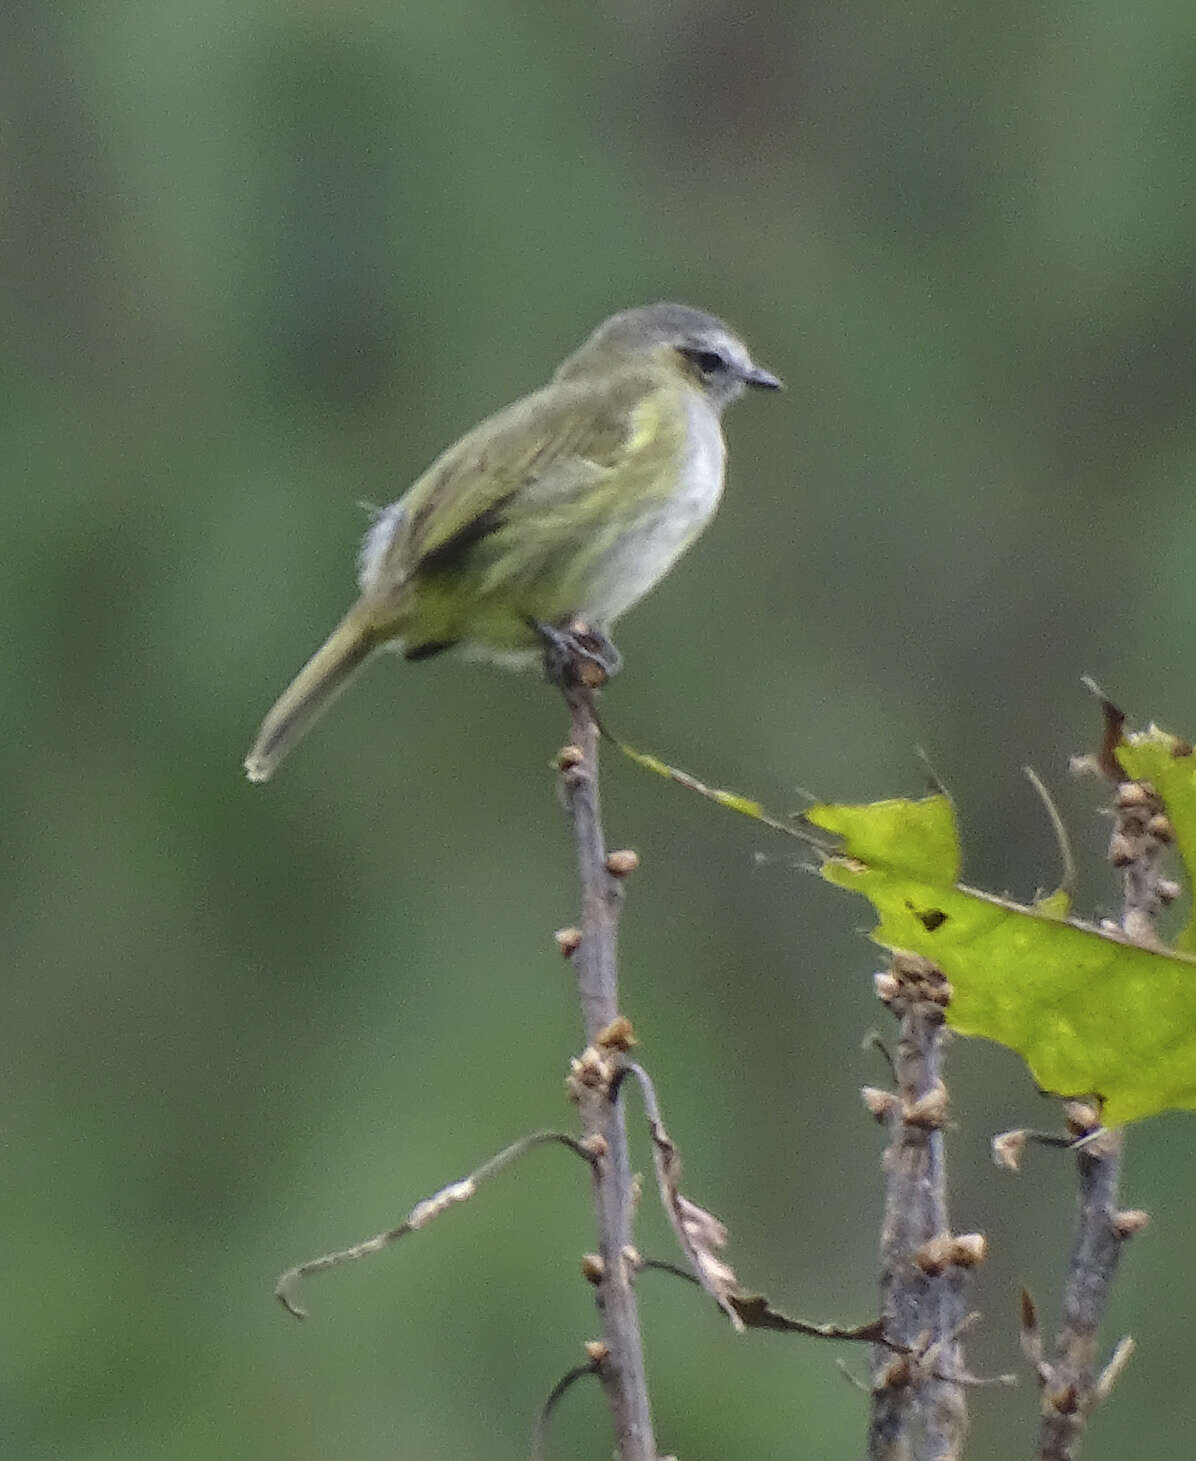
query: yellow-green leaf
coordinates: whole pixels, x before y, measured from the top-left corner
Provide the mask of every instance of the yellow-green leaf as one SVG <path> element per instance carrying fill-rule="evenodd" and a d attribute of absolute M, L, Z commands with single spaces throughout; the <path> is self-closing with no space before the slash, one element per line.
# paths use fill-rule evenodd
<path fill-rule="evenodd" d="M 868 897 L 881 917 L 873 937 L 885 947 L 919 953 L 935 961 L 954 986 L 947 1021 L 960 1033 L 992 1039 L 1022 1054 L 1040 1087 L 1062 1095 L 1102 1097 L 1105 1121 L 1115 1125 L 1175 1107 L 1196 1108 L 1196 959 L 1181 953 L 1159 952 L 1128 944 L 1089 925 L 1061 919 L 1053 907 L 1026 907 L 956 884 L 961 854 L 952 806 L 944 796 L 913 801 L 887 801 L 868 806 L 815 806 L 806 812 L 807 821 L 843 836 L 843 854 L 826 859 L 822 873 L 829 881 Z"/>
<path fill-rule="evenodd" d="M 955 883 L 960 869 L 960 851 L 952 805 L 946 796 L 938 795 L 917 800 L 893 799 L 864 805 L 818 804 L 806 812 L 805 819 L 842 837 L 844 853 L 873 867 L 896 868 L 912 876 Z"/>

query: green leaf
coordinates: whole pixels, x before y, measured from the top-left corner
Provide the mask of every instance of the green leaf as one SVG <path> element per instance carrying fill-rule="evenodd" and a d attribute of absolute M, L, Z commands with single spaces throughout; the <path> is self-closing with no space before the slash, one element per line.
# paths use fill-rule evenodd
<path fill-rule="evenodd" d="M 821 871 L 830 882 L 868 897 L 881 917 L 873 938 L 887 948 L 917 953 L 934 960 L 954 986 L 947 1022 L 960 1033 L 991 1039 L 1021 1054 L 1041 1088 L 1065 1096 L 1100 1096 L 1107 1123 L 1120 1124 L 1171 1108 L 1196 1108 L 1196 959 L 1181 953 L 1156 951 L 1124 943 L 1094 927 L 1059 917 L 1055 900 L 1030 908 L 959 885 L 960 848 L 953 810 L 947 797 L 934 796 L 916 801 L 886 801 L 867 806 L 817 805 L 806 812 L 807 821 L 843 836 L 842 854 L 827 858 Z"/>
<path fill-rule="evenodd" d="M 843 838 L 843 849 L 850 857 L 875 867 L 891 867 L 913 876 L 955 883 L 960 871 L 960 850 L 952 804 L 945 795 L 935 795 L 916 801 L 896 799 L 861 805 L 817 804 L 806 812 L 805 819 Z"/>

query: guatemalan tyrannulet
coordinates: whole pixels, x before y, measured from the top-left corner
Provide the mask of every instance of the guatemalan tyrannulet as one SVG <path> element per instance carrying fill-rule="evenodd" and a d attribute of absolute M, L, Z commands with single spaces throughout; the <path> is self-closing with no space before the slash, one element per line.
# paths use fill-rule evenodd
<path fill-rule="evenodd" d="M 358 559 L 361 596 L 268 713 L 245 764 L 250 780 L 265 781 L 319 713 L 375 650 L 394 646 L 414 661 L 457 645 L 508 659 L 531 659 L 542 649 L 545 634 L 579 620 L 604 630 L 655 585 L 711 519 L 723 489 L 725 451 L 720 412 L 748 386 L 776 389 L 780 381 L 754 364 L 743 342 L 715 317 L 685 306 L 665 303 L 628 310 L 607 320 L 558 369 L 548 385 L 483 422 L 440 456 L 402 498 L 377 515 Z"/>

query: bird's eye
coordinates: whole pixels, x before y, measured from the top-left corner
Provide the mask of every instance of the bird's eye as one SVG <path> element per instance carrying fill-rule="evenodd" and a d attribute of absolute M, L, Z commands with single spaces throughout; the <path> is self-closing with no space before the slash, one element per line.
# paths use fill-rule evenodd
<path fill-rule="evenodd" d="M 711 350 L 688 349 L 683 352 L 702 374 L 708 376 L 717 374 L 727 369 L 727 362 L 719 352 Z"/>

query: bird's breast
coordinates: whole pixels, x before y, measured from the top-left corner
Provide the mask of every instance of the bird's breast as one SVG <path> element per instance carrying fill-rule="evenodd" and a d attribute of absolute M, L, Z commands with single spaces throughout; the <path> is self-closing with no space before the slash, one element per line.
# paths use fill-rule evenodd
<path fill-rule="evenodd" d="M 711 519 L 721 498 L 724 478 L 725 447 L 718 415 L 695 393 L 685 401 L 685 438 L 672 482 L 662 482 L 643 497 L 639 514 L 616 534 L 592 578 L 582 611 L 600 623 L 610 624 L 648 592 L 664 576 Z"/>
<path fill-rule="evenodd" d="M 687 425 L 687 445 L 679 492 L 699 531 L 714 513 L 722 494 L 725 468 L 725 445 L 719 418 L 701 397 L 686 403 Z"/>

